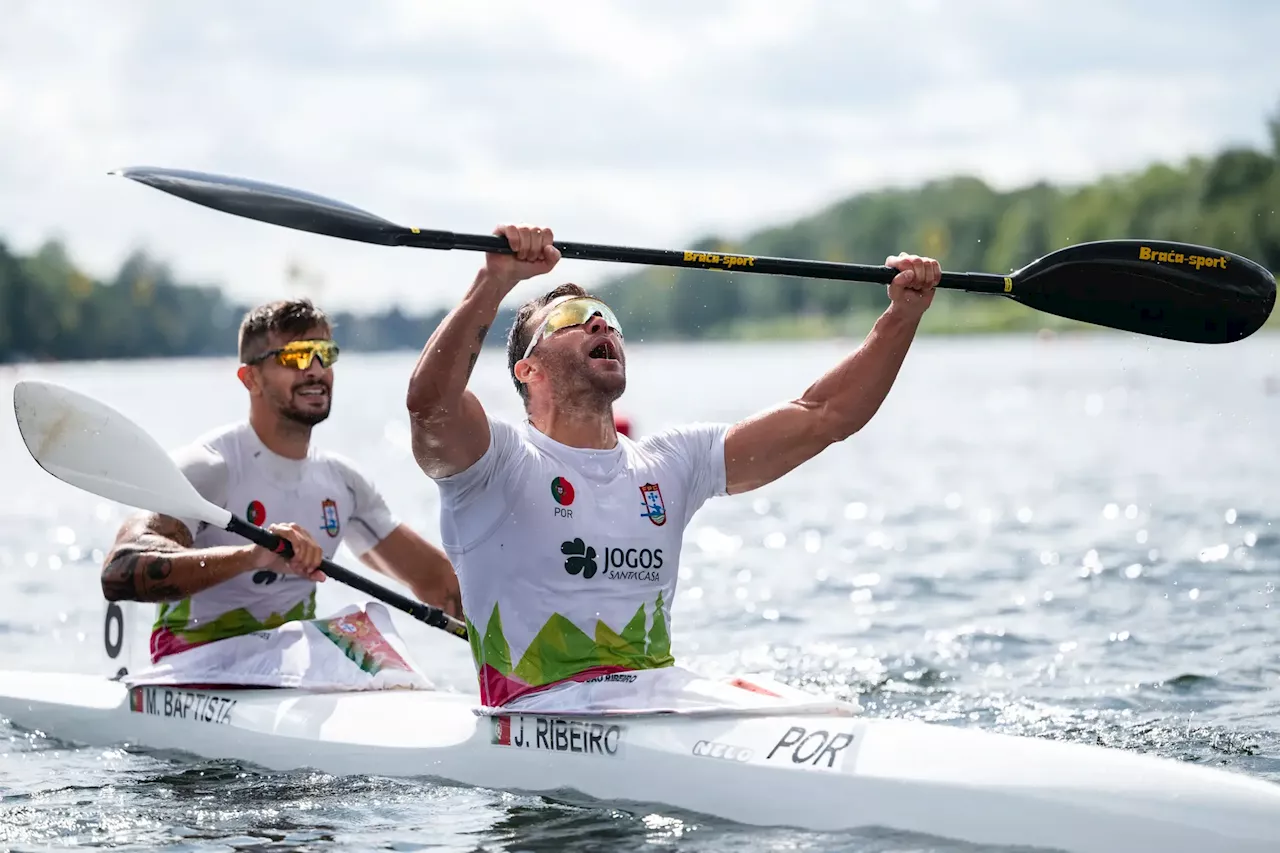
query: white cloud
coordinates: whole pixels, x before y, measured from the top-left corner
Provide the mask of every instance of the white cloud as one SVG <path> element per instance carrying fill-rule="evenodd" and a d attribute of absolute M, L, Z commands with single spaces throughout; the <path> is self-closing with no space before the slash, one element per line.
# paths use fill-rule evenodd
<path fill-rule="evenodd" d="M 110 273 L 128 251 L 141 245 L 170 261 L 183 277 L 222 283 L 239 299 L 254 300 L 284 293 L 284 266 L 295 259 L 324 276 L 327 307 L 379 308 L 395 301 L 415 309 L 455 300 L 481 260 L 477 254 L 396 250 L 327 239 L 221 215 L 105 174 L 114 166 L 144 164 L 200 169 L 273 181 L 333 196 L 406 224 L 485 233 L 503 219 L 548 222 L 563 240 L 680 248 L 712 230 L 735 235 L 805 213 L 858 190 L 964 170 L 1003 187 L 1043 177 L 1070 181 L 1264 138 L 1263 118 L 1280 100 L 1280 58 L 1270 41 L 1280 28 L 1280 7 L 1264 2 L 1222 2 L 1211 15 L 1189 0 L 1121 4 L 1095 0 L 1057 7 L 1006 0 L 958 4 L 940 2 L 597 2 L 230 2 L 201 6 L 130 0 L 8 0 L 0 48 L 0 236 L 24 251 L 51 235 L 64 237 L 76 258 L 98 274 Z M 557 273 L 591 283 L 619 268 L 567 261 Z"/>

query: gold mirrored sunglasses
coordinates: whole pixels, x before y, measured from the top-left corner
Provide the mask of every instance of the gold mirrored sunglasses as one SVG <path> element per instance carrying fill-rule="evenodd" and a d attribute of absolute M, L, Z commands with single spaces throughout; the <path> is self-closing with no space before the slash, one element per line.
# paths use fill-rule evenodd
<path fill-rule="evenodd" d="M 288 343 L 282 347 L 270 350 L 248 360 L 247 364 L 257 364 L 273 357 L 280 365 L 301 371 L 309 368 L 313 359 L 319 359 L 322 367 L 329 368 L 337 361 L 340 347 L 332 340 L 300 340 Z"/>
<path fill-rule="evenodd" d="M 531 338 L 523 357 L 527 359 L 538 343 L 560 330 L 587 323 L 590 319 L 598 314 L 608 326 L 622 336 L 622 331 L 617 317 L 607 305 L 597 299 L 586 297 L 575 297 L 555 306 Z"/>

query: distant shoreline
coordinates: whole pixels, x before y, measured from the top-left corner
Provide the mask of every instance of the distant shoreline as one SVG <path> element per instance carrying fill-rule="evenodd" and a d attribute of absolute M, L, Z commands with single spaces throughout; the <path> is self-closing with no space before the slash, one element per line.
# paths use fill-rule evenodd
<path fill-rule="evenodd" d="M 864 338 L 872 323 L 860 330 L 836 331 L 820 334 L 815 329 L 780 321 L 775 328 L 756 328 L 749 334 L 691 337 L 648 336 L 637 340 L 642 344 L 664 345 L 732 344 L 768 343 L 773 344 L 860 340 Z M 1011 339 L 1024 338 L 1047 340 L 1119 337 L 1130 333 L 1112 329 L 1067 321 L 1061 323 L 1011 328 L 983 328 L 976 326 L 957 328 L 935 327 L 927 329 L 923 323 L 917 338 L 938 339 L 957 339 L 986 337 Z M 19 369 L 25 367 L 37 368 L 67 364 L 84 365 L 96 363 L 110 364 L 155 361 L 199 361 L 235 358 L 234 350 L 223 353 L 111 357 L 94 357 L 33 360 L 0 360 L 0 371 Z M 364 348 L 349 343 L 346 350 L 352 355 L 377 355 L 418 352 L 419 348 L 405 345 L 381 348 Z M 1246 340 L 1280 335 L 1280 318 L 1269 322 Z M 502 349 L 506 344 L 491 342 L 484 346 L 485 350 Z"/>

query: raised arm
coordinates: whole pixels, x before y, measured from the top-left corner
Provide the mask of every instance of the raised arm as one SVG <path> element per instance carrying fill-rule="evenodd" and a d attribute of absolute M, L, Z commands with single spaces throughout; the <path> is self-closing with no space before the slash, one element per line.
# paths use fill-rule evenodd
<path fill-rule="evenodd" d="M 194 548 L 191 533 L 186 524 L 178 519 L 153 513 L 141 513 L 129 517 L 122 525 L 101 572 L 101 585 L 105 599 L 153 602 L 180 600 L 247 571 L 263 569 L 271 571 L 293 573 L 319 580 L 324 576 L 316 570 L 323 557 L 322 551 L 303 529 L 292 524 L 273 525 L 268 529 L 292 542 L 295 554 L 288 562 L 255 545 Z"/>
<path fill-rule="evenodd" d="M 753 416 L 731 427 L 725 439 L 726 480 L 729 494 L 740 493 L 766 485 L 819 454 L 823 449 L 856 433 L 871 420 L 890 391 L 916 333 L 921 318 L 931 303 L 941 272 L 937 261 L 904 254 L 888 258 L 886 264 L 900 271 L 888 287 L 891 302 L 860 347 L 812 384 L 799 398 Z"/>
<path fill-rule="evenodd" d="M 431 478 L 446 477 L 468 468 L 482 456 L 490 443 L 486 415 L 478 399 L 466 389 L 487 333 L 496 316 L 501 301 L 520 281 L 549 272 L 559 260 L 559 252 L 552 244 L 552 229 L 508 225 L 498 228 L 494 233 L 506 237 L 515 254 L 485 254 L 485 262 L 460 304 L 451 311 L 431 335 L 422 352 L 410 380 L 407 398 L 413 451 L 420 468 Z"/>

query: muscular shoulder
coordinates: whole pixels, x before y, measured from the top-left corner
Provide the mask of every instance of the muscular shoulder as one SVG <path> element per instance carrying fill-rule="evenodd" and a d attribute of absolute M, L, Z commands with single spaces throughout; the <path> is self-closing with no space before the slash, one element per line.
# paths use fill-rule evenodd
<path fill-rule="evenodd" d="M 695 423 L 667 429 L 644 438 L 637 445 L 640 451 L 656 461 L 661 469 L 669 471 L 686 486 L 689 500 L 686 505 L 686 522 L 699 505 L 709 498 L 727 493 L 725 453 L 725 441 L 730 425 L 721 423 Z"/>
<path fill-rule="evenodd" d="M 345 488 L 353 500 L 357 513 L 361 515 L 384 513 L 390 518 L 390 512 L 385 499 L 374 480 L 350 458 L 343 454 L 331 451 L 315 449 L 312 453 L 312 458 L 315 463 L 323 466 L 328 477 L 335 479 Z"/>
<path fill-rule="evenodd" d="M 170 456 L 188 480 L 205 499 L 220 506 L 224 506 L 229 487 L 232 465 L 239 457 L 234 448 L 230 432 L 235 428 L 224 428 L 208 433 L 170 452 Z"/>
<path fill-rule="evenodd" d="M 721 449 L 729 428 L 729 424 L 696 422 L 689 424 L 673 426 L 648 435 L 633 443 L 642 452 L 671 458 L 689 463 L 697 462 L 707 454 Z"/>
<path fill-rule="evenodd" d="M 349 487 L 356 490 L 372 488 L 372 481 L 356 463 L 349 457 L 343 454 L 327 450 L 315 449 L 312 454 L 313 461 L 325 467 Z"/>
<path fill-rule="evenodd" d="M 217 467 L 225 470 L 241 456 L 240 449 L 248 424 L 228 424 L 205 432 L 189 442 L 179 446 L 170 452 L 171 457 L 183 467 L 186 474 L 186 466 L 194 466 Z"/>

